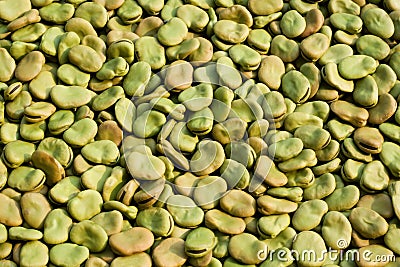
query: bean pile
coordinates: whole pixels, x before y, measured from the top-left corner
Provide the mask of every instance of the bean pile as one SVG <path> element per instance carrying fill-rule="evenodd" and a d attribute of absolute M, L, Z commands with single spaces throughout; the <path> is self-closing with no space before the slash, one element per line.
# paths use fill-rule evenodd
<path fill-rule="evenodd" d="M 214 267 L 329 266 L 353 267 L 400 266 L 400 82 L 400 0 L 62 0 L 0 0 L 0 230 L 0 267 L 13 266 L 157 267 L 202 266 Z"/>

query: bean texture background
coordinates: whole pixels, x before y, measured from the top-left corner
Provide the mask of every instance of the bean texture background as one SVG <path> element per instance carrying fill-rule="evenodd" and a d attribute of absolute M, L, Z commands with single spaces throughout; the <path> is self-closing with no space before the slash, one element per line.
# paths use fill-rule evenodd
<path fill-rule="evenodd" d="M 0 0 L 0 266 L 81 266 L 194 267 L 341 266 L 400 266 L 400 4 L 397 0 L 55 0 Z"/>

